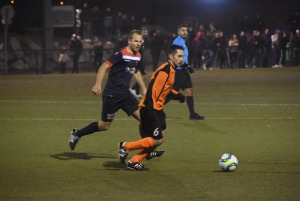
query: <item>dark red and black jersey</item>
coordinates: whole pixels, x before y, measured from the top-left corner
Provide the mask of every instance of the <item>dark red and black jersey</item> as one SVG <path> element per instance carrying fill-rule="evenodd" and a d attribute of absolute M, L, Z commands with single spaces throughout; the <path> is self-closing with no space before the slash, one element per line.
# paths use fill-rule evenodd
<path fill-rule="evenodd" d="M 109 72 L 109 76 L 106 85 L 104 89 L 104 93 L 108 93 L 111 95 L 123 94 L 129 92 L 130 82 L 134 73 L 138 70 L 138 65 L 141 59 L 141 56 L 139 52 L 135 53 L 137 54 L 132 54 L 128 52 L 127 47 L 125 47 L 118 51 L 108 59 L 105 61 L 111 68 Z"/>

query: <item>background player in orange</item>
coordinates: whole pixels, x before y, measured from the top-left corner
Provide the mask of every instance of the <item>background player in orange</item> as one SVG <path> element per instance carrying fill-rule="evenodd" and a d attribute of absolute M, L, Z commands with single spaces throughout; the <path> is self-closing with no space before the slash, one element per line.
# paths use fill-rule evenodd
<path fill-rule="evenodd" d="M 165 100 L 168 94 L 171 93 L 174 100 L 179 100 L 182 104 L 185 100 L 185 96 L 177 91 L 173 90 L 173 86 L 175 79 L 175 68 L 183 64 L 183 59 L 184 51 L 182 46 L 173 45 L 170 46 L 168 51 L 169 61 L 163 64 L 153 73 L 149 83 L 146 95 L 144 95 L 139 105 L 141 120 L 141 125 L 147 137 L 137 141 L 133 142 L 119 142 L 119 157 L 122 164 L 124 164 L 129 151 L 134 150 L 141 149 L 135 156 L 128 160 L 127 167 L 134 170 L 149 170 L 146 168 L 139 162 L 145 158 L 159 146 L 164 142 L 163 132 L 166 128 L 166 116 L 163 110 Z"/>

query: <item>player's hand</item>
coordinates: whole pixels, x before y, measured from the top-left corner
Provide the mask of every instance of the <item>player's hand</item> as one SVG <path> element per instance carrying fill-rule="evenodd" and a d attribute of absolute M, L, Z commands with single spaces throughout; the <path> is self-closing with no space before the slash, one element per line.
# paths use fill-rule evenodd
<path fill-rule="evenodd" d="M 155 122 L 157 118 L 157 115 L 156 110 L 152 109 L 154 110 L 148 110 L 148 115 L 147 116 L 149 121 L 151 122 Z"/>
<path fill-rule="evenodd" d="M 194 73 L 194 68 L 193 68 L 190 66 L 187 67 L 187 68 L 190 74 Z"/>
<path fill-rule="evenodd" d="M 194 73 L 194 69 L 186 63 L 185 62 L 182 66 L 187 68 L 190 73 L 190 74 Z"/>
<path fill-rule="evenodd" d="M 92 88 L 92 92 L 95 94 L 93 95 L 96 95 L 101 93 L 101 87 L 95 86 Z"/>

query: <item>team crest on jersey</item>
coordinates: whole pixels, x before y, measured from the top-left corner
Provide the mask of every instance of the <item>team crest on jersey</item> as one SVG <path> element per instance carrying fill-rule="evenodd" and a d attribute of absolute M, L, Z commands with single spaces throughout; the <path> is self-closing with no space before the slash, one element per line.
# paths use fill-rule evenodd
<path fill-rule="evenodd" d="M 114 119 L 115 114 L 107 114 L 107 119 Z"/>
<path fill-rule="evenodd" d="M 134 74 L 136 70 L 137 69 L 133 67 L 133 68 L 126 67 L 125 70 L 125 71 L 130 73 L 133 74 Z"/>

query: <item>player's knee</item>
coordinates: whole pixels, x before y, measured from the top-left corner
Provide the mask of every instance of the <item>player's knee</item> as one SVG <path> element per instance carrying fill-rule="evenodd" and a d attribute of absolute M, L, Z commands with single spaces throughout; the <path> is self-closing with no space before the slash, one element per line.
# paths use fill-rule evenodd
<path fill-rule="evenodd" d="M 158 146 L 162 144 L 164 142 L 164 138 L 160 138 L 162 139 L 155 139 L 153 144 L 155 145 L 153 146 Z"/>
<path fill-rule="evenodd" d="M 192 88 L 188 88 L 186 89 L 185 90 L 186 96 L 192 96 L 193 94 L 193 89 Z"/>
<path fill-rule="evenodd" d="M 110 125 L 111 122 L 105 122 L 101 121 L 98 123 L 98 127 L 100 131 L 105 131 L 109 129 Z"/>

